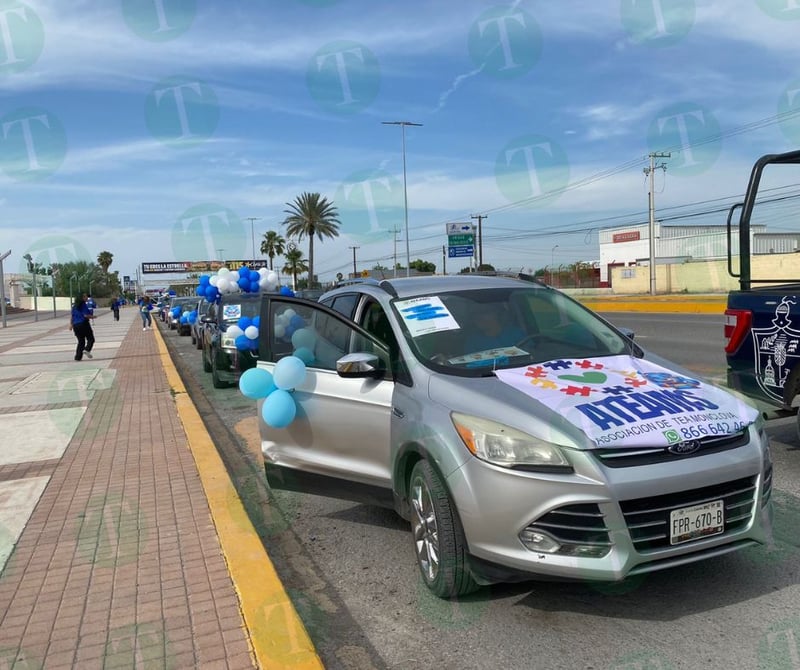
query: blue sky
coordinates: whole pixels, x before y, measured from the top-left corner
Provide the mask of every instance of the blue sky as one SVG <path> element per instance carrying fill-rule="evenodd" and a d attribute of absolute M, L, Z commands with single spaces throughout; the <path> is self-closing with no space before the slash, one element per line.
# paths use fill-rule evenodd
<path fill-rule="evenodd" d="M 447 224 L 484 214 L 483 260 L 501 269 L 525 269 L 598 259 L 597 230 L 608 226 L 647 221 L 647 183 L 643 172 L 649 152 L 670 152 L 666 170 L 655 173 L 657 214 L 701 213 L 741 195 L 755 157 L 800 146 L 800 1 L 792 0 L 525 0 L 519 2 L 391 0 L 24 0 L 2 0 L 0 12 L 0 253 L 11 250 L 5 272 L 17 272 L 26 252 L 45 263 L 114 253 L 112 269 L 133 276 L 140 262 L 249 258 L 263 231 L 281 230 L 286 204 L 304 191 L 319 191 L 339 207 L 341 237 L 315 244 L 315 268 L 322 281 L 352 270 L 354 246 L 358 269 L 393 264 L 396 234 L 397 261 L 405 264 L 402 128 L 383 121 L 410 121 L 423 126 L 404 128 L 410 257 L 433 261 L 440 271 Z M 688 218 L 693 223 L 724 223 L 723 213 Z M 467 261 L 450 258 L 446 270 L 458 271 Z"/>

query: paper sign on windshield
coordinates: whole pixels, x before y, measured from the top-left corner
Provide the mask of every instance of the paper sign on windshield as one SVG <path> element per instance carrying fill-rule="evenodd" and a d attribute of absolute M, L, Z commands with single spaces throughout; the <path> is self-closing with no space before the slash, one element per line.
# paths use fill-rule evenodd
<path fill-rule="evenodd" d="M 575 359 L 555 360 L 521 368 L 494 371 L 499 379 L 550 407 L 578 427 L 600 447 L 662 447 L 682 442 L 735 433 L 754 422 L 758 415 L 757 410 L 724 390 L 690 377 L 686 377 L 647 361 L 626 356 L 615 356 L 593 359 Z"/>
<path fill-rule="evenodd" d="M 223 306 L 223 318 L 227 320 L 234 319 L 238 319 L 241 315 L 241 304 L 228 304 Z"/>
<path fill-rule="evenodd" d="M 413 338 L 438 331 L 460 329 L 459 325 L 442 302 L 437 296 L 430 296 L 410 299 L 396 302 L 395 306 Z"/>

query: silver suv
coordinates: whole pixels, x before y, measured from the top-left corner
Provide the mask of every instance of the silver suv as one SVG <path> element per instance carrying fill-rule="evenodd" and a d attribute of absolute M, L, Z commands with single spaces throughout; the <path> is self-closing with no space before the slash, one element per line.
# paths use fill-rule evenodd
<path fill-rule="evenodd" d="M 742 400 L 641 349 L 631 338 L 562 293 L 536 282 L 494 277 L 462 276 L 398 279 L 350 284 L 326 293 L 317 303 L 274 295 L 262 297 L 259 366 L 271 371 L 282 357 L 296 354 L 307 362 L 305 380 L 292 392 L 299 411 L 286 428 L 272 428 L 261 419 L 262 448 L 269 485 L 389 506 L 410 522 L 417 560 L 426 585 L 440 597 L 453 597 L 493 582 L 545 578 L 617 581 L 633 575 L 713 557 L 766 541 L 772 477 L 768 440 L 757 411 Z"/>

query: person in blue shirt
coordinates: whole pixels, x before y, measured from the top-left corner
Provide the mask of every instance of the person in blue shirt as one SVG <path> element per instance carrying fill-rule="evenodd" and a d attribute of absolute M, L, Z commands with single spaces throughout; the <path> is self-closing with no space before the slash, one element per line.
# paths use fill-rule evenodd
<path fill-rule="evenodd" d="M 114 317 L 114 321 L 119 321 L 119 311 L 122 303 L 120 298 L 115 298 L 112 302 L 111 307 Z"/>
<path fill-rule="evenodd" d="M 95 342 L 91 321 L 94 317 L 85 301 L 82 295 L 75 300 L 72 307 L 70 321 L 70 327 L 77 339 L 77 345 L 74 360 L 81 361 L 84 355 L 88 358 L 93 358 L 91 351 Z"/>
<path fill-rule="evenodd" d="M 96 303 L 91 295 L 84 294 L 84 299 L 88 308 L 89 308 L 90 314 L 94 315 L 94 311 L 96 307 Z"/>

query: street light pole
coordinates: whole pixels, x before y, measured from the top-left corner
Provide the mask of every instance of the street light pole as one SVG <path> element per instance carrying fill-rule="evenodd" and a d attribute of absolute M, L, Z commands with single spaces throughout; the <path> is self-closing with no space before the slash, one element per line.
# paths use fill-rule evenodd
<path fill-rule="evenodd" d="M 246 217 L 246 220 L 249 220 L 251 224 L 251 237 L 253 252 L 252 261 L 253 259 L 255 262 L 256 256 L 255 240 L 254 233 L 254 220 L 260 220 L 260 217 Z"/>
<path fill-rule="evenodd" d="M 406 121 L 391 121 L 389 122 L 381 122 L 385 125 L 400 125 L 402 133 L 402 151 L 403 173 L 404 199 L 405 238 L 406 250 L 406 276 L 410 276 L 410 254 L 409 241 L 408 218 L 407 189 L 406 161 L 405 138 L 405 126 L 414 126 L 421 127 L 423 124 Z"/>

